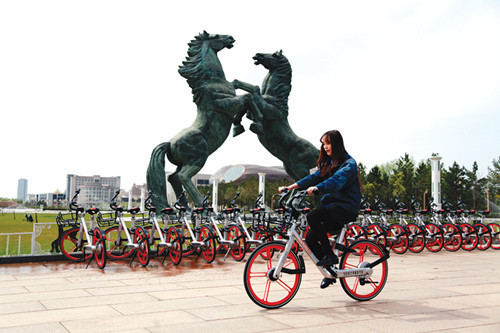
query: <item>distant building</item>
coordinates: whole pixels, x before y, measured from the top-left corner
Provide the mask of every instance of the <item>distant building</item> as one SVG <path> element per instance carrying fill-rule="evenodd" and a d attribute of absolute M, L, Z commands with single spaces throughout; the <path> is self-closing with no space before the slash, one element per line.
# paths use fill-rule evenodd
<path fill-rule="evenodd" d="M 257 180 L 259 179 L 259 173 L 266 173 L 265 177 L 266 181 L 278 181 L 286 179 L 292 182 L 294 181 L 286 172 L 282 166 L 270 167 L 261 166 L 257 165 L 243 164 L 239 164 L 237 165 L 231 165 L 223 167 L 214 173 L 211 178 L 212 181 L 216 179 L 220 182 L 232 182 L 241 183 L 253 177 Z"/>
<path fill-rule="evenodd" d="M 211 177 L 211 175 L 207 174 L 196 174 L 192 179 L 192 180 L 196 187 L 202 186 L 206 186 L 212 184 Z"/>
<path fill-rule="evenodd" d="M 88 176 L 80 176 L 71 174 L 67 174 L 66 196 L 68 201 L 72 199 L 77 189 L 80 189 L 81 191 L 78 197 L 78 203 L 83 206 L 97 206 L 109 203 L 117 190 L 120 190 L 120 186 L 121 180 L 120 176 L 114 177 L 101 177 L 100 175 Z"/>
<path fill-rule="evenodd" d="M 42 193 L 38 194 L 28 194 L 26 197 L 26 202 L 27 202 L 34 205 L 39 202 L 44 202 L 46 206 L 51 206 L 58 207 L 62 205 L 62 204 L 66 202 L 66 195 L 61 193 Z"/>
<path fill-rule="evenodd" d="M 140 185 L 136 185 L 135 182 L 132 187 L 128 193 L 128 197 L 129 203 L 132 202 L 140 202 L 141 200 L 142 192 L 144 189 L 144 198 L 148 197 L 147 196 L 147 184 Z"/>
<path fill-rule="evenodd" d="M 17 200 L 22 200 L 23 202 L 27 200 L 26 199 L 28 194 L 28 180 L 26 179 L 19 179 L 18 181 L 17 196 Z"/>

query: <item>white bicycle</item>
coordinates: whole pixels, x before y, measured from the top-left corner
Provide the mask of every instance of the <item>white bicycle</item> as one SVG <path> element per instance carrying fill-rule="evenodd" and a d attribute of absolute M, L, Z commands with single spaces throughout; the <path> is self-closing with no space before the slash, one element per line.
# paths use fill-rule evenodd
<path fill-rule="evenodd" d="M 293 207 L 293 201 L 307 196 L 307 192 L 301 191 L 291 197 L 290 202 L 292 217 L 289 221 L 283 220 L 283 230 L 287 231 L 283 236 L 287 239 L 285 243 L 276 241 L 265 243 L 252 252 L 246 264 L 244 271 L 244 285 L 247 293 L 253 302 L 262 307 L 269 309 L 274 309 L 285 305 L 292 300 L 299 290 L 302 276 L 306 271 L 302 255 L 298 255 L 291 249 L 296 241 L 315 264 L 319 261 L 297 231 L 299 211 Z M 352 298 L 359 301 L 367 301 L 377 296 L 382 290 L 387 280 L 389 251 L 369 239 L 362 239 L 352 243 L 347 246 L 343 244 L 346 231 L 345 225 L 339 235 L 334 248 L 335 255 L 341 256 L 339 267 L 324 267 L 316 266 L 323 276 L 335 281 L 339 279 L 343 290 Z M 280 205 L 283 205 L 284 198 L 289 194 L 285 191 L 281 194 Z"/>

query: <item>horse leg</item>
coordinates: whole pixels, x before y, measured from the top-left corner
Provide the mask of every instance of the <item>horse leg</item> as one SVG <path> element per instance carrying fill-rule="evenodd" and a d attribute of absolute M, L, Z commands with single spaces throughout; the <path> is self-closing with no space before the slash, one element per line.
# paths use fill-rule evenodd
<path fill-rule="evenodd" d="M 261 112 L 257 104 L 252 100 L 249 107 L 245 112 L 247 113 L 247 117 L 254 122 L 250 126 L 250 130 L 255 133 L 259 135 L 263 135 L 263 130 L 262 121 L 263 117 Z M 241 89 L 250 93 L 254 98 L 258 98 L 262 99 L 259 86 L 254 85 L 241 81 L 237 80 L 233 80 L 232 84 L 235 89 Z M 239 119 L 238 123 L 240 122 L 244 112 Z M 234 133 L 233 136 L 237 136 Z M 237 117 L 240 115 L 238 113 Z"/>
<path fill-rule="evenodd" d="M 170 149 L 170 142 L 164 142 L 155 147 L 152 152 L 149 165 L 147 171 L 147 184 L 148 188 L 153 192 L 153 201 L 155 206 L 160 209 L 165 207 L 169 207 L 166 195 L 165 165 L 165 156 L 169 153 Z"/>
<path fill-rule="evenodd" d="M 203 204 L 203 197 L 194 184 L 191 179 L 202 169 L 202 166 L 194 165 L 184 165 L 178 174 L 178 178 L 180 182 L 184 187 L 192 199 L 196 207 L 201 207 Z"/>
<path fill-rule="evenodd" d="M 181 168 L 182 167 L 178 167 L 175 172 L 171 174 L 167 177 L 168 181 L 171 185 L 177 198 L 179 197 L 183 190 L 182 184 L 181 183 L 178 177 L 178 174 Z M 187 198 L 183 197 L 180 202 L 182 206 L 187 206 Z"/>
<path fill-rule="evenodd" d="M 235 137 L 241 134 L 245 131 L 244 127 L 241 124 L 241 122 L 244 115 L 247 111 L 247 109 L 243 109 L 234 117 L 233 124 L 233 137 Z"/>

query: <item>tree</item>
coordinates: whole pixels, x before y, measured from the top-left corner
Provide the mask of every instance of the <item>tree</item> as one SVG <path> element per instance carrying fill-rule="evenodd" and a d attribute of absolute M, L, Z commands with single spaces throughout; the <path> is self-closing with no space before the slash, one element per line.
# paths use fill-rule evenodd
<path fill-rule="evenodd" d="M 421 161 L 418 166 L 415 172 L 414 183 L 414 197 L 406 204 L 410 205 L 411 201 L 415 200 L 420 203 L 420 199 L 422 203 L 421 207 L 424 207 L 424 193 L 425 195 L 425 208 L 429 207 L 428 202 L 429 196 L 430 198 L 429 192 L 431 185 L 431 167 L 430 160 L 425 161 Z"/>
<path fill-rule="evenodd" d="M 447 169 L 449 170 L 442 169 L 442 194 L 443 200 L 452 207 L 459 208 L 459 206 L 462 202 L 462 200 L 465 196 L 466 181 L 466 173 L 464 167 L 460 167 L 455 161 L 452 166 Z"/>
<path fill-rule="evenodd" d="M 486 181 L 486 186 L 488 190 L 489 196 L 490 201 L 491 201 L 498 205 L 500 202 L 500 156 L 496 161 L 495 158 L 492 162 L 492 168 L 488 167 L 488 175 Z"/>

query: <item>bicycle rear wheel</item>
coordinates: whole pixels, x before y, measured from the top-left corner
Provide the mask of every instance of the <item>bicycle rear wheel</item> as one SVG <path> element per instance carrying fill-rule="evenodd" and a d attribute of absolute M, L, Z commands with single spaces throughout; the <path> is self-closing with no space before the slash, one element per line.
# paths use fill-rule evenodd
<path fill-rule="evenodd" d="M 285 249 L 285 244 L 277 242 L 268 242 L 255 249 L 250 256 L 245 266 L 244 273 L 244 284 L 247 294 L 254 303 L 264 308 L 273 309 L 286 305 L 295 296 L 299 289 L 302 277 L 302 273 L 287 273 L 283 272 L 276 278 L 273 277 L 274 270 Z M 284 267 L 284 269 L 300 271 L 300 264 L 299 257 L 291 250 L 287 255 Z"/>
<path fill-rule="evenodd" d="M 436 225 L 432 223 L 429 223 L 425 225 L 426 237 L 425 245 L 427 249 L 431 252 L 437 252 L 441 250 L 443 246 L 443 234 L 441 229 Z"/>
<path fill-rule="evenodd" d="M 206 244 L 201 247 L 201 254 L 207 263 L 211 263 L 215 259 L 216 253 L 216 242 L 215 237 L 213 233 L 210 229 L 210 228 L 206 226 L 202 226 L 200 230 L 200 240 L 204 242 Z"/>
<path fill-rule="evenodd" d="M 424 250 L 425 244 L 425 232 L 422 228 L 415 224 L 411 223 L 406 226 L 408 232 L 409 244 L 409 250 L 414 253 L 419 253 Z"/>
<path fill-rule="evenodd" d="M 443 247 L 447 250 L 451 252 L 454 252 L 460 249 L 461 247 L 462 242 L 461 229 L 453 224 L 447 223 L 446 223 L 442 225 L 443 231 Z"/>
<path fill-rule="evenodd" d="M 352 224 L 347 227 L 345 239 L 346 245 L 348 246 L 354 242 L 360 239 L 366 239 L 367 237 L 367 233 L 366 229 L 362 226 L 358 224 Z"/>
<path fill-rule="evenodd" d="M 76 261 L 89 260 L 93 253 L 84 253 L 82 248 L 87 244 L 87 240 L 85 239 L 82 240 L 82 247 L 78 246 L 79 231 L 79 227 L 74 227 L 63 232 L 61 236 L 60 243 L 60 247 L 61 251 L 66 258 L 72 261 Z"/>
<path fill-rule="evenodd" d="M 492 243 L 490 247 L 493 249 L 498 250 L 500 249 L 500 225 L 496 223 L 489 223 L 488 226 L 492 235 Z"/>
<path fill-rule="evenodd" d="M 478 235 L 478 240 L 477 249 L 482 251 L 486 250 L 491 246 L 492 242 L 492 238 L 490 230 L 487 226 L 481 223 L 477 223 L 473 225 L 476 230 Z"/>
<path fill-rule="evenodd" d="M 462 230 L 462 245 L 461 247 L 463 250 L 470 251 L 474 250 L 477 247 L 478 243 L 478 235 L 476 230 L 472 225 L 465 223 L 463 223 L 459 225 Z"/>
<path fill-rule="evenodd" d="M 382 247 L 386 247 L 387 243 L 386 234 L 385 228 L 377 224 L 371 224 L 366 228 L 367 230 L 367 239 L 368 239 L 373 241 Z"/>
<path fill-rule="evenodd" d="M 228 240 L 235 242 L 235 245 L 231 248 L 230 252 L 235 261 L 241 261 L 245 257 L 246 251 L 246 240 L 245 236 L 243 232 L 239 227 L 235 225 L 229 226 Z"/>
<path fill-rule="evenodd" d="M 393 251 L 398 254 L 403 254 L 407 252 L 409 243 L 408 238 L 406 230 L 401 225 L 397 224 L 392 224 L 387 231 L 388 233 L 387 235 L 388 243 Z"/>
<path fill-rule="evenodd" d="M 107 261 L 106 248 L 105 240 L 100 229 L 96 228 L 93 233 L 93 244 L 95 247 L 95 251 L 93 254 L 97 264 L 100 269 L 104 269 L 106 265 Z"/>
<path fill-rule="evenodd" d="M 136 249 L 136 253 L 139 263 L 144 267 L 148 265 L 150 260 L 150 251 L 147 233 L 146 232 L 143 227 L 136 227 L 134 231 L 134 243 L 139 245 L 140 246 Z"/>
<path fill-rule="evenodd" d="M 133 253 L 133 248 L 127 247 L 128 241 L 123 230 L 122 231 L 119 237 L 118 232 L 119 226 L 114 226 L 105 230 L 105 235 L 107 254 L 109 258 L 116 259 L 124 259 L 130 257 Z"/>
<path fill-rule="evenodd" d="M 375 298 L 382 290 L 386 283 L 388 275 L 388 266 L 387 259 L 372 267 L 372 273 L 369 277 L 365 278 L 352 277 L 340 278 L 341 285 L 346 294 L 352 298 L 359 301 L 365 301 Z M 339 265 L 340 269 L 350 269 L 370 267 L 370 264 L 375 262 L 385 256 L 384 250 L 375 243 L 369 240 L 361 240 L 351 244 L 351 249 L 355 250 L 355 253 L 345 252 L 342 257 Z"/>
<path fill-rule="evenodd" d="M 167 236 L 167 242 L 173 245 L 168 249 L 168 254 L 174 265 L 178 265 L 181 262 L 182 258 L 182 249 L 180 233 L 175 227 L 171 227 L 168 229 Z"/>

